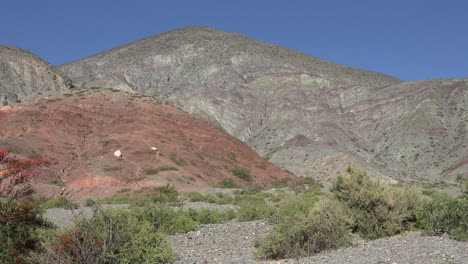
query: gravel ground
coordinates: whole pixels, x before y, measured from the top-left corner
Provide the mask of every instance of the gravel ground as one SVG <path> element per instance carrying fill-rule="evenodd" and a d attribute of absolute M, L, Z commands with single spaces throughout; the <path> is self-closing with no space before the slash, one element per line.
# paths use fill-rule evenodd
<path fill-rule="evenodd" d="M 94 211 L 92 207 L 80 207 L 82 208 L 70 210 L 72 209 L 57 208 L 47 209 L 43 216 L 60 228 L 66 228 L 73 227 L 75 220 L 81 217 L 85 217 L 89 218 L 94 215 Z M 111 204 L 107 205 L 102 205 L 103 208 L 128 208 L 131 206 L 127 204 Z"/>
<path fill-rule="evenodd" d="M 203 202 L 185 202 L 181 207 L 181 208 L 186 209 L 194 209 L 199 210 L 208 209 L 212 210 L 217 209 L 221 211 L 232 209 L 238 209 L 239 207 L 238 205 L 228 204 L 221 205 Z"/>
<path fill-rule="evenodd" d="M 262 221 L 240 222 L 233 221 L 223 224 L 203 225 L 196 230 L 183 234 L 178 234 L 170 237 L 176 251 L 180 258 L 176 263 L 190 264 L 235 263 L 286 263 L 305 264 L 309 263 L 364 264 L 401 264 L 405 263 L 436 264 L 447 264 L 451 263 L 468 264 L 468 242 L 458 242 L 450 239 L 446 236 L 426 236 L 416 232 L 405 235 L 365 242 L 361 242 L 356 247 L 339 249 L 334 251 L 325 252 L 318 255 L 297 260 L 263 261 L 255 261 L 253 254 L 255 241 L 266 234 L 270 226 Z M 77 216 L 91 216 L 93 212 L 91 208 L 86 207 L 75 210 L 67 210 L 58 208 L 46 210 L 45 216 L 61 227 L 69 227 Z M 224 210 L 237 207 L 233 205 L 219 205 L 200 202 L 187 202 L 181 208 L 208 209 L 217 209 Z M 111 207 L 128 207 L 128 205 L 105 205 Z"/>
<path fill-rule="evenodd" d="M 265 234 L 268 228 L 267 224 L 261 221 L 243 222 L 239 223 L 235 221 L 223 224 L 214 224 L 202 226 L 197 230 L 182 234 L 171 236 L 171 241 L 173 242 L 175 251 L 177 252 L 180 258 L 176 263 L 181 263 L 185 264 L 194 263 L 199 263 L 203 264 L 208 263 L 255 263 L 253 255 L 254 245 L 255 239 Z"/>
<path fill-rule="evenodd" d="M 266 223 L 259 221 L 251 222 L 232 222 L 224 224 L 205 225 L 194 231 L 188 233 L 171 236 L 174 248 L 178 252 L 180 259 L 175 263 L 195 263 L 199 264 L 218 263 L 295 263 L 299 264 L 314 263 L 332 263 L 341 264 L 350 263 L 389 264 L 397 263 L 444 264 L 453 263 L 468 264 L 468 243 L 451 240 L 446 236 L 426 236 L 416 232 L 402 236 L 398 236 L 366 242 L 351 248 L 345 248 L 334 251 L 325 252 L 319 255 L 297 260 L 263 261 L 264 262 L 255 261 L 253 254 L 255 240 L 266 233 L 269 227 Z"/>

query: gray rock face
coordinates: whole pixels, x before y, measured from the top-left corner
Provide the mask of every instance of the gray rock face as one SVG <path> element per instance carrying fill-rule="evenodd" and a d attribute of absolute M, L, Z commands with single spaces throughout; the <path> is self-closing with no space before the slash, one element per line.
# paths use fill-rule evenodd
<path fill-rule="evenodd" d="M 468 141 L 467 137 L 468 79 L 418 81 L 407 83 L 386 75 L 357 69 L 329 62 L 286 48 L 262 42 L 237 34 L 201 27 L 187 27 L 142 39 L 75 62 L 62 65 L 58 68 L 77 83 L 87 86 L 111 86 L 118 89 L 134 91 L 155 97 L 195 115 L 201 116 L 218 125 L 234 136 L 242 140 L 260 154 L 279 166 L 287 169 L 300 176 L 313 177 L 327 181 L 350 164 L 366 167 L 380 178 L 425 181 L 451 180 L 455 173 L 468 173 Z"/>
<path fill-rule="evenodd" d="M 26 50 L 15 47 L 0 45 L 0 107 L 12 103 L 14 103 L 29 95 L 37 95 L 41 93 L 45 94 L 50 91 L 63 91 L 69 89 L 71 82 L 66 78 L 64 78 L 60 72 L 52 68 L 50 64 Z"/>

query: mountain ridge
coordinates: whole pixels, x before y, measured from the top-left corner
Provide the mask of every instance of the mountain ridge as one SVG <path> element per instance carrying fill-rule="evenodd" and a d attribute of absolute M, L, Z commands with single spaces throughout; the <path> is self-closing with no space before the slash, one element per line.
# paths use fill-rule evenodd
<path fill-rule="evenodd" d="M 110 50 L 58 66 L 58 70 L 80 87 L 110 87 L 123 91 L 140 93 L 152 97 L 209 121 L 247 144 L 263 157 L 280 167 L 287 169 L 300 176 L 317 178 L 326 183 L 330 181 L 348 165 L 364 167 L 371 171 L 373 175 L 384 179 L 423 182 L 453 181 L 455 175 L 468 173 L 468 139 L 467 135 L 468 79 L 436 79 L 405 82 L 390 76 L 340 65 L 307 55 L 290 49 L 256 40 L 238 34 L 204 27 L 192 26 L 165 32 L 116 47 Z"/>

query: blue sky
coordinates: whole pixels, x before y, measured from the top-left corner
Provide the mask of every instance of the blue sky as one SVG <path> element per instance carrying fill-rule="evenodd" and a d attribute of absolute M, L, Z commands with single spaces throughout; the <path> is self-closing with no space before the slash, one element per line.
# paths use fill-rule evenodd
<path fill-rule="evenodd" d="M 0 7 L 0 44 L 14 45 L 27 49 L 55 65 L 75 60 L 154 34 L 189 25 L 201 25 L 238 33 L 260 40 L 284 46 L 337 63 L 388 74 L 408 81 L 432 78 L 449 78 L 468 77 L 468 1 L 447 0 L 443 1 L 422 0 L 384 0 L 362 1 L 356 0 L 334 1 L 297 1 L 253 0 L 247 1 L 199 0 L 185 1 L 171 0 L 159 1 L 81 0 L 77 1 L 59 0 L 2 0 Z"/>

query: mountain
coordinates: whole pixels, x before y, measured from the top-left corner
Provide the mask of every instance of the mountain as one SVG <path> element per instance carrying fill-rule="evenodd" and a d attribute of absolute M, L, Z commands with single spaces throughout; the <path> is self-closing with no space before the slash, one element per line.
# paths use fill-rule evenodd
<path fill-rule="evenodd" d="M 114 89 L 76 89 L 70 93 L 60 94 L 38 99 L 32 103 L 0 108 L 0 148 L 10 148 L 14 155 L 22 157 L 50 157 L 58 162 L 45 170 L 34 184 L 38 193 L 49 196 L 64 193 L 73 198 L 92 197 L 103 197 L 141 192 L 156 186 L 173 185 L 178 191 L 205 191 L 210 188 L 220 186 L 223 180 L 230 180 L 238 186 L 267 186 L 276 182 L 297 181 L 298 177 L 281 170 L 262 158 L 246 145 L 223 131 L 216 126 L 173 107 L 161 104 L 156 100 L 140 95 L 121 92 Z M 115 156 L 114 152 L 120 150 L 122 157 Z"/>
<path fill-rule="evenodd" d="M 71 81 L 63 76 L 59 71 L 55 69 L 47 62 L 28 51 L 20 48 L 10 46 L 0 45 L 0 107 L 17 102 L 28 96 L 41 94 L 46 95 L 51 92 L 61 91 L 65 91 L 69 89 L 71 85 Z"/>
<path fill-rule="evenodd" d="M 412 82 L 404 82 L 394 77 L 340 65 L 317 58 L 283 47 L 259 41 L 237 34 L 204 27 L 191 26 L 162 33 L 140 40 L 77 61 L 58 66 L 62 71 L 78 85 L 89 87 L 101 86 L 136 92 L 153 97 L 210 121 L 249 145 L 258 153 L 275 164 L 300 176 L 317 178 L 326 183 L 349 164 L 367 168 L 379 178 L 423 182 L 451 181 L 457 173 L 468 174 L 468 140 L 467 135 L 468 79 L 429 80 Z"/>

